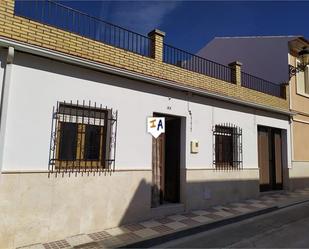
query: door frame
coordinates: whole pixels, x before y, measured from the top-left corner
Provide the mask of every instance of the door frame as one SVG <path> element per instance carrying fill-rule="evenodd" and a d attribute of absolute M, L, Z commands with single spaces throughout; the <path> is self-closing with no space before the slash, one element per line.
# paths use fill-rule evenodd
<path fill-rule="evenodd" d="M 286 136 L 283 136 L 283 129 L 267 126 L 262 125 L 258 125 L 257 128 L 257 137 L 258 147 L 259 179 L 260 192 L 280 190 L 282 190 L 284 185 L 284 178 L 283 176 L 284 172 L 284 168 L 283 161 L 284 163 L 283 152 L 283 147 L 284 143 L 283 140 Z M 261 184 L 261 173 L 260 158 L 260 154 L 259 147 L 260 149 L 259 131 L 262 131 L 267 132 L 268 140 L 268 163 L 269 161 L 268 169 L 268 173 L 269 183 L 267 184 Z M 281 160 L 280 158 L 281 164 L 281 183 L 277 183 L 277 179 L 276 170 L 277 172 L 276 163 L 276 150 L 275 145 L 276 147 L 275 138 L 275 134 L 280 134 L 280 148 Z"/>
<path fill-rule="evenodd" d="M 184 167 L 185 156 L 182 155 L 185 153 L 185 142 L 186 138 L 185 134 L 185 123 L 186 119 L 184 116 L 167 114 L 158 112 L 153 112 L 153 117 L 161 117 L 177 119 L 179 120 L 179 165 L 177 171 L 177 192 L 178 203 L 182 203 L 183 197 L 182 198 L 183 192 L 182 190 L 183 186 L 183 182 L 182 169 L 186 167 Z M 166 161 L 164 154 L 162 159 L 164 163 L 162 171 L 163 175 L 158 176 L 154 175 L 156 171 L 155 164 L 154 160 L 158 160 L 156 153 L 154 147 L 155 140 L 152 136 L 152 180 L 151 203 L 152 203 L 151 207 L 153 208 L 161 206 L 163 203 L 164 198 L 160 192 L 160 202 L 161 203 L 157 204 L 153 202 L 154 198 L 158 198 L 158 196 L 154 197 L 153 195 L 159 193 L 153 190 L 154 188 L 158 188 L 158 183 L 154 182 L 154 179 L 159 179 L 164 182 L 165 180 L 165 166 Z M 160 136 L 164 135 L 164 145 L 158 145 L 163 147 L 165 152 L 165 145 L 166 133 L 159 135 L 158 139 L 162 139 Z M 165 186 L 160 186 L 159 191 L 164 191 Z M 165 120 L 165 132 L 167 123 Z"/>

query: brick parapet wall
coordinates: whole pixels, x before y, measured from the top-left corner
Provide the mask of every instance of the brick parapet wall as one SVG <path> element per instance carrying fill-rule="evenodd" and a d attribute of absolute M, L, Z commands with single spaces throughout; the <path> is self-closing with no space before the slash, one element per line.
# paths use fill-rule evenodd
<path fill-rule="evenodd" d="M 173 65 L 163 63 L 156 55 L 156 59 L 143 56 L 99 42 L 75 34 L 14 15 L 14 0 L 1 0 L 0 5 L 0 36 L 12 39 L 18 41 L 71 55 L 97 62 L 140 73 L 150 76 L 175 82 L 181 85 L 185 85 L 231 97 L 250 102 L 269 106 L 275 108 L 288 110 L 288 100 L 269 95 L 250 89 L 243 87 L 238 84 L 233 84 L 201 74 L 186 70 Z"/>

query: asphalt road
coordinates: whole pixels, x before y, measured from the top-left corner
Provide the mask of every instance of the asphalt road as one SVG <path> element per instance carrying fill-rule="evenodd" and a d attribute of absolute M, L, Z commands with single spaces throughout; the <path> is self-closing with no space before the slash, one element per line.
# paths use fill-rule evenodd
<path fill-rule="evenodd" d="M 212 230 L 175 240 L 154 247 L 157 248 L 220 248 L 224 247 L 233 248 L 309 248 L 309 203 L 304 203 L 253 218 Z"/>

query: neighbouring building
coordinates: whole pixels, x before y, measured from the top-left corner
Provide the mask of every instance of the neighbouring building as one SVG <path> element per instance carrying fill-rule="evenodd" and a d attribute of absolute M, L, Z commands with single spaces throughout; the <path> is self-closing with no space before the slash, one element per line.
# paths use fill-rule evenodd
<path fill-rule="evenodd" d="M 78 12 L 52 1 L 25 1 L 1 0 L 0 5 L 0 71 L 1 87 L 0 160 L 1 169 L 0 188 L 0 248 L 12 248 L 40 242 L 57 240 L 71 235 L 93 232 L 131 222 L 258 196 L 260 191 L 285 189 L 289 188 L 289 169 L 291 165 L 289 89 L 284 85 L 275 85 L 247 74 L 244 82 L 241 63 L 230 61 L 228 67 L 164 44 L 164 32 L 155 29 L 146 36 L 140 35 Z M 147 117 L 165 117 L 165 133 L 155 140 L 147 131 Z M 258 168 L 269 161 L 269 168 Z"/>
<path fill-rule="evenodd" d="M 290 122 L 291 126 L 292 167 L 289 171 L 291 189 L 301 188 L 309 186 L 309 69 L 308 65 L 304 71 L 298 71 L 295 76 L 292 69 L 297 67 L 301 62 L 298 53 L 305 47 L 309 47 L 309 41 L 302 36 L 262 36 L 258 37 L 216 37 L 212 41 L 199 51 L 199 55 L 204 57 L 224 64 L 232 60 L 238 60 L 244 63 L 243 67 L 246 71 L 264 79 L 280 84 L 285 82 L 289 84 L 290 99 L 289 103 L 292 114 Z M 244 73 L 243 79 L 244 81 L 246 76 Z"/>

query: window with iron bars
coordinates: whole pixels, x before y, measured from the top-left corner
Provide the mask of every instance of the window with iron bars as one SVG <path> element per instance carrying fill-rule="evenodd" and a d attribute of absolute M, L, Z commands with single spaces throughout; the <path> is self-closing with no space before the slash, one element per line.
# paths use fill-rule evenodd
<path fill-rule="evenodd" d="M 242 129 L 234 125 L 230 124 L 221 124 L 213 126 L 214 148 L 214 157 L 213 164 L 216 169 L 241 169 L 243 164 L 242 159 L 243 159 L 242 150 Z"/>
<path fill-rule="evenodd" d="M 95 102 L 93 106 L 90 102 L 86 105 L 84 100 L 81 105 L 77 101 L 76 105 L 72 103 L 58 102 L 56 107 L 53 108 L 51 141 L 49 161 L 49 172 L 93 172 L 97 171 L 110 170 L 114 169 L 115 163 L 116 140 L 117 126 L 117 117 L 118 113 L 106 107 L 97 106 Z"/>

